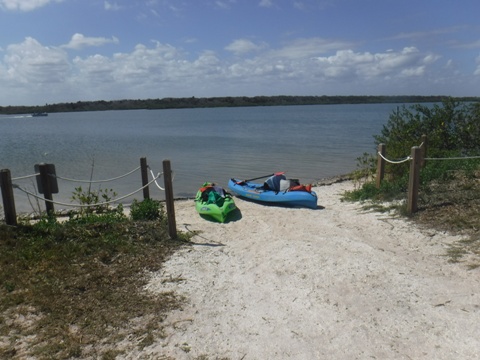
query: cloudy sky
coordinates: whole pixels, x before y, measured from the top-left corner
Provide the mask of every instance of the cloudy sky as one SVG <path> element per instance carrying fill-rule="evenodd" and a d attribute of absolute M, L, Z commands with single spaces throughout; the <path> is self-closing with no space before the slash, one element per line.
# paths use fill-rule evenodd
<path fill-rule="evenodd" d="M 135 0 L 0 0 L 0 105 L 27 105 L 94 100 L 135 99 L 175 97 L 256 96 L 261 95 L 429 95 L 480 96 L 480 0 Z"/>

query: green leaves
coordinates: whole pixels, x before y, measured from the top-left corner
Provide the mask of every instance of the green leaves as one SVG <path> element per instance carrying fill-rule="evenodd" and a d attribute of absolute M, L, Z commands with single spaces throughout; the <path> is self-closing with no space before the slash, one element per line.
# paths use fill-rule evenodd
<path fill-rule="evenodd" d="M 141 202 L 139 202 L 135 199 L 131 205 L 130 212 L 131 219 L 135 221 L 138 220 L 155 220 L 163 218 L 163 206 L 159 201 L 150 199 L 146 199 Z"/>

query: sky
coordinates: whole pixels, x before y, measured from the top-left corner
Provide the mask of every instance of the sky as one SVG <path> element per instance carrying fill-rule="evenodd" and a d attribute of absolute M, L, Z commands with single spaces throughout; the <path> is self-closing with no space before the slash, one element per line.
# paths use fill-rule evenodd
<path fill-rule="evenodd" d="M 82 101 L 187 97 L 305 95 L 423 95 L 480 96 L 480 0 L 149 0 L 0 0 L 0 106 L 17 105 L 38 105 Z"/>

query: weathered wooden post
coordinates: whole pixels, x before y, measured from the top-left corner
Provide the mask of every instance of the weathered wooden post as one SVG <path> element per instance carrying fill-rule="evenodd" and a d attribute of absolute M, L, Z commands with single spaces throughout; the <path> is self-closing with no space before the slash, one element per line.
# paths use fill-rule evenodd
<path fill-rule="evenodd" d="M 17 225 L 17 219 L 14 198 L 10 170 L 6 169 L 2 169 L 0 172 L 0 184 L 3 202 L 4 211 L 5 215 L 5 220 L 7 225 Z"/>
<path fill-rule="evenodd" d="M 149 187 L 147 186 L 148 182 L 148 170 L 147 162 L 145 157 L 140 158 L 141 173 L 143 192 L 143 196 L 145 200 L 150 198 L 149 191 Z"/>
<path fill-rule="evenodd" d="M 45 201 L 46 208 L 47 214 L 49 216 L 54 214 L 54 207 L 52 194 L 53 192 L 52 185 L 52 181 L 50 177 L 50 170 L 53 165 L 49 164 L 42 163 L 38 165 L 38 169 L 40 174 L 39 177 L 39 181 L 38 185 L 40 193 L 43 193 Z"/>
<path fill-rule="evenodd" d="M 428 141 L 427 135 L 422 135 L 421 138 L 421 157 L 422 157 L 421 162 L 421 166 L 423 169 L 426 165 L 426 161 L 425 158 L 427 157 Z"/>
<path fill-rule="evenodd" d="M 165 191 L 167 212 L 167 216 L 169 232 L 170 237 L 174 240 L 177 236 L 174 203 L 172 177 L 170 160 L 163 160 L 163 170 L 165 185 Z"/>
<path fill-rule="evenodd" d="M 380 188 L 381 183 L 383 180 L 385 172 L 385 159 L 384 159 L 386 152 L 386 145 L 382 143 L 378 145 L 377 162 L 376 188 Z"/>
<path fill-rule="evenodd" d="M 421 151 L 420 147 L 414 146 L 411 150 L 411 160 L 409 178 L 408 192 L 407 207 L 407 213 L 410 215 L 417 211 L 418 207 L 417 205 L 418 199 L 419 183 L 420 173 Z"/>

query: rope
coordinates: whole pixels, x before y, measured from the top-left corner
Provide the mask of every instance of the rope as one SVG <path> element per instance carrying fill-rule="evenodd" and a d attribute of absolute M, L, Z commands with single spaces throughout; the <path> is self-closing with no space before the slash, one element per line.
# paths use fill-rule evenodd
<path fill-rule="evenodd" d="M 29 178 L 39 176 L 40 174 L 41 173 L 37 173 L 36 174 L 28 175 L 14 178 L 10 179 L 13 181 L 14 180 L 20 180 Z"/>
<path fill-rule="evenodd" d="M 165 191 L 165 189 L 160 186 L 156 180 L 155 178 L 154 181 L 156 185 L 161 191 Z M 153 178 L 154 177 L 155 177 L 153 172 L 150 168 L 150 172 Z M 159 176 L 157 177 L 162 177 L 160 176 L 164 173 L 159 173 Z"/>
<path fill-rule="evenodd" d="M 155 182 L 156 186 L 162 191 L 165 191 L 165 189 L 160 186 L 157 182 L 156 180 Z M 175 172 L 171 171 L 172 175 L 172 179 L 172 183 L 175 177 Z M 152 176 L 153 177 L 154 177 L 154 173 L 153 172 L 150 168 L 150 166 L 147 166 L 150 171 L 150 172 Z M 158 173 L 160 174 L 159 178 L 160 177 L 163 175 L 163 171 L 162 173 Z"/>
<path fill-rule="evenodd" d="M 379 152 L 378 151 L 378 155 L 383 159 L 388 162 L 394 164 L 398 164 L 403 163 L 412 159 L 410 156 L 407 156 L 405 159 L 396 161 L 390 160 L 386 158 Z"/>
<path fill-rule="evenodd" d="M 104 205 L 108 205 L 113 202 L 117 202 L 131 196 L 147 187 L 148 186 L 161 176 L 160 172 L 156 177 L 144 186 L 135 191 L 114 200 L 113 201 L 93 204 L 71 204 L 53 201 L 53 200 L 43 198 L 24 189 L 17 185 L 13 184 L 11 185 L 15 188 L 17 188 L 25 193 L 34 197 L 40 200 L 63 206 L 76 207 L 80 207 L 82 208 L 100 206 Z"/>
<path fill-rule="evenodd" d="M 55 177 L 62 180 L 74 182 L 89 183 L 99 183 L 108 182 L 120 179 L 129 175 L 140 169 L 141 168 L 140 166 L 125 174 L 114 178 L 102 180 L 93 180 L 95 181 L 89 180 L 82 180 L 67 178 L 61 177 L 57 175 L 49 174 L 53 177 Z"/>
<path fill-rule="evenodd" d="M 472 157 L 460 157 L 442 158 L 426 158 L 423 160 L 459 160 L 476 159 L 480 159 L 480 156 L 474 156 Z"/>

